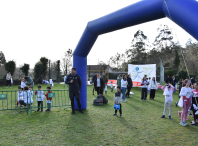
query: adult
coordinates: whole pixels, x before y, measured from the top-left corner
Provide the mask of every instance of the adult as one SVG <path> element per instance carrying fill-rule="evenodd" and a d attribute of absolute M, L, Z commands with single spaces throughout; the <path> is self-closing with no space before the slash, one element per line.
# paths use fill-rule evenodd
<path fill-rule="evenodd" d="M 10 86 L 11 89 L 11 79 L 12 77 L 9 71 L 6 76 L 6 89 L 9 84 Z"/>
<path fill-rule="evenodd" d="M 127 92 L 125 96 L 126 98 L 130 98 L 129 94 L 130 96 L 130 91 L 133 85 L 132 80 L 130 75 L 128 75 L 127 78 L 128 85 L 127 86 Z"/>
<path fill-rule="evenodd" d="M 121 82 L 121 87 L 123 96 L 122 94 L 122 100 L 123 102 L 127 102 L 125 99 L 125 95 L 127 87 L 128 84 L 127 79 L 125 74 L 123 74 Z"/>
<path fill-rule="evenodd" d="M 64 87 L 65 87 L 67 76 L 67 74 L 65 74 L 64 79 Z"/>
<path fill-rule="evenodd" d="M 26 86 L 32 86 L 32 89 L 34 87 L 34 83 L 31 77 L 27 76 L 23 79 L 25 79 Z"/>
<path fill-rule="evenodd" d="M 120 73 L 117 78 L 117 86 L 118 86 L 122 87 L 121 86 L 122 75 Z"/>
<path fill-rule="evenodd" d="M 154 100 L 155 96 L 155 92 L 158 88 L 157 82 L 156 81 L 154 76 L 152 79 L 152 80 L 149 85 L 150 91 L 150 100 Z"/>
<path fill-rule="evenodd" d="M 167 75 L 166 83 L 168 84 L 172 82 L 171 78 L 168 76 Z"/>
<path fill-rule="evenodd" d="M 177 83 L 177 78 L 176 80 L 175 76 L 173 76 L 172 83 L 172 84 L 174 87 L 174 92 L 172 93 L 176 93 Z"/>
<path fill-rule="evenodd" d="M 108 79 L 105 73 L 103 73 L 103 75 L 102 79 L 105 85 L 104 86 L 105 91 L 105 95 L 107 95 L 107 87 Z M 103 91 L 104 93 L 104 90 Z"/>
<path fill-rule="evenodd" d="M 102 79 L 101 79 L 99 74 L 97 74 L 97 78 L 94 82 L 94 87 L 96 92 L 97 90 L 97 95 L 102 94 L 103 94 L 104 83 Z"/>
<path fill-rule="evenodd" d="M 195 80 L 192 76 L 191 81 L 192 86 L 195 82 Z"/>
<path fill-rule="evenodd" d="M 92 83 L 94 84 L 96 79 L 97 79 L 97 74 L 96 72 L 92 79 Z M 95 86 L 93 86 L 93 96 L 94 94 Z"/>
<path fill-rule="evenodd" d="M 77 68 L 72 68 L 70 76 L 69 74 L 66 80 L 66 84 L 69 84 L 69 96 L 71 101 L 72 113 L 70 114 L 75 114 L 74 105 L 74 95 L 78 104 L 79 112 L 83 114 L 83 112 L 81 108 L 80 96 L 80 92 L 82 83 L 80 76 L 77 74 L 76 69 Z"/>

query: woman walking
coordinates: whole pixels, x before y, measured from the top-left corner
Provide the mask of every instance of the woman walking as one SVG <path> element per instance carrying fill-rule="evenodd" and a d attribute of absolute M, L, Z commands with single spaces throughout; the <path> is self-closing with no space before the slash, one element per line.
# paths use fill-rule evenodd
<path fill-rule="evenodd" d="M 129 97 L 130 91 L 133 85 L 132 80 L 129 74 L 127 77 L 128 86 L 127 84 L 127 92 L 125 96 L 127 97 L 125 98 L 131 98 Z"/>
<path fill-rule="evenodd" d="M 150 83 L 149 87 L 150 89 L 150 100 L 154 100 L 155 96 L 155 92 L 158 88 L 157 81 L 156 83 L 155 77 L 153 77 L 151 82 Z"/>
<path fill-rule="evenodd" d="M 126 76 L 127 75 L 123 74 L 121 82 L 121 86 L 123 97 L 122 95 L 122 100 L 123 102 L 127 102 L 125 99 L 125 95 L 128 83 L 126 77 Z"/>

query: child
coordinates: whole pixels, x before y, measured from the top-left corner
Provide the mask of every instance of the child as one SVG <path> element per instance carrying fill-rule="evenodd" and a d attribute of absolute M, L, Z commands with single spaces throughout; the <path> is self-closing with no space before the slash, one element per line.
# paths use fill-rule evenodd
<path fill-rule="evenodd" d="M 191 125 L 194 126 L 198 126 L 198 115 L 194 114 L 196 113 L 196 108 L 198 105 L 198 83 L 195 83 L 194 86 L 195 89 L 192 91 L 193 95 L 192 99 L 192 103 L 191 110 L 193 111 L 194 121 L 192 121 Z"/>
<path fill-rule="evenodd" d="M 188 110 L 191 105 L 192 101 L 191 99 L 192 97 L 192 92 L 190 86 L 189 88 L 191 81 L 187 79 L 183 82 L 183 88 L 181 90 L 180 95 L 181 97 L 179 102 L 178 105 L 182 106 L 182 107 L 181 122 L 179 124 L 183 126 L 187 126 L 189 124 L 186 121 Z M 182 102 L 182 105 L 181 104 Z"/>
<path fill-rule="evenodd" d="M 18 107 L 19 102 L 21 107 L 23 105 L 24 105 L 23 91 L 22 90 L 21 86 L 18 86 L 18 90 L 20 90 L 16 93 L 18 94 L 18 98 L 16 107 Z"/>
<path fill-rule="evenodd" d="M 113 82 L 111 80 L 111 92 L 113 92 Z"/>
<path fill-rule="evenodd" d="M 25 82 L 24 77 L 21 81 L 21 89 L 23 90 L 26 85 Z"/>
<path fill-rule="evenodd" d="M 173 101 L 173 97 L 172 97 L 174 90 L 174 86 L 171 85 L 171 84 L 167 84 L 164 86 L 160 88 L 164 91 L 163 95 L 165 95 L 165 99 L 164 110 L 163 116 L 162 114 L 161 118 L 165 118 L 166 111 L 167 107 L 168 104 L 169 106 L 169 119 L 171 119 L 171 104 Z"/>
<path fill-rule="evenodd" d="M 149 84 L 146 78 L 147 77 L 143 77 L 141 84 L 142 88 L 142 94 L 141 101 L 143 101 L 143 98 L 146 102 L 147 100 L 147 88 Z"/>
<path fill-rule="evenodd" d="M 45 111 L 50 112 L 51 108 L 51 102 L 52 98 L 48 98 L 48 93 L 53 93 L 50 91 L 51 89 L 50 85 L 49 87 L 47 87 L 48 92 L 45 94 L 47 101 L 47 103 L 48 109 Z"/>
<path fill-rule="evenodd" d="M 53 82 L 52 78 L 50 78 L 49 83 L 51 86 L 52 87 L 53 86 Z"/>
<path fill-rule="evenodd" d="M 33 102 L 33 96 L 34 94 L 32 90 L 33 90 L 33 87 L 31 86 L 29 86 L 29 92 L 30 90 L 29 98 L 28 102 L 29 100 L 29 105 L 31 103 L 32 106 Z"/>
<path fill-rule="evenodd" d="M 151 78 L 149 77 L 147 81 L 150 85 Z M 148 95 L 150 92 L 150 86 L 148 86 L 147 91 L 148 89 Z"/>
<path fill-rule="evenodd" d="M 119 109 L 120 115 L 121 118 L 122 116 L 122 109 L 121 105 L 122 97 L 122 93 L 120 92 L 121 88 L 120 86 L 117 86 L 117 91 L 114 96 L 114 104 L 119 105 L 120 105 L 120 111 Z M 112 116 L 117 116 L 117 110 L 115 110 L 115 114 Z"/>
<path fill-rule="evenodd" d="M 29 99 L 30 93 L 29 89 L 26 85 L 26 87 L 24 87 L 24 91 L 23 95 L 24 99 L 24 105 L 26 109 L 29 102 L 30 104 L 30 97 Z"/>
<path fill-rule="evenodd" d="M 44 93 L 45 92 L 41 91 L 41 85 L 38 85 L 38 89 L 39 90 L 35 91 L 35 95 L 37 95 L 38 111 L 37 109 L 37 113 L 38 112 L 40 111 L 40 107 L 41 108 L 41 112 L 43 112 L 43 103 L 44 97 L 43 98 L 44 94 Z M 41 107 L 40 106 L 41 104 Z"/>

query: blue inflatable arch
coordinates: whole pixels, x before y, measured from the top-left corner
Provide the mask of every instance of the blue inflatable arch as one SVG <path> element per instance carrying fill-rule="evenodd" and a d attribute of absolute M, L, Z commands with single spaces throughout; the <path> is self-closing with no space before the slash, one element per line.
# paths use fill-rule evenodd
<path fill-rule="evenodd" d="M 173 21 L 180 26 L 190 34 L 196 39 L 198 40 L 198 0 L 141 0 L 136 3 L 126 7 L 107 15 L 92 21 L 88 22 L 88 23 L 78 44 L 73 54 L 73 66 L 77 68 L 77 72 L 80 76 L 82 80 L 81 97 L 81 102 L 83 110 L 87 108 L 87 56 L 89 53 L 96 40 L 99 35 L 128 27 L 147 22 L 155 20 L 162 18 L 167 17 Z M 74 108 L 78 110 L 78 105 Z M 77 105 L 76 100 L 74 105 Z"/>

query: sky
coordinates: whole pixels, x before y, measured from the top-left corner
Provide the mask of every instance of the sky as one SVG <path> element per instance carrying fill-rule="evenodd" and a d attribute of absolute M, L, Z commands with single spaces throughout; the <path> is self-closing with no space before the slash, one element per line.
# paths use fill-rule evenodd
<path fill-rule="evenodd" d="M 12 60 L 16 61 L 17 66 L 23 65 L 25 63 L 30 64 L 30 68 L 33 68 L 36 62 L 38 62 L 41 57 L 46 57 L 52 61 L 61 60 L 64 55 L 64 52 L 70 49 L 74 50 L 88 22 L 127 6 L 138 1 L 139 0 L 126 0 L 122 1 L 118 0 L 72 0 L 36 0 L 32 1 L 26 0 L 8 0 L 0 2 L 0 51 L 3 51 L 7 61 Z M 115 55 L 117 52 L 124 53 L 126 49 L 129 49 L 135 32 L 142 30 L 152 43 L 157 35 L 158 34 L 157 29 L 161 24 L 166 24 L 171 28 L 175 37 L 177 36 L 180 43 L 184 48 L 186 42 L 190 39 L 194 42 L 197 42 L 192 36 L 176 24 L 167 18 L 157 20 L 134 26 L 99 36 L 88 56 L 88 65 L 96 65 L 100 61 L 107 62 L 110 57 Z"/>

